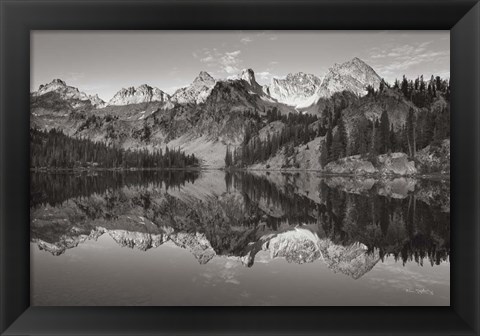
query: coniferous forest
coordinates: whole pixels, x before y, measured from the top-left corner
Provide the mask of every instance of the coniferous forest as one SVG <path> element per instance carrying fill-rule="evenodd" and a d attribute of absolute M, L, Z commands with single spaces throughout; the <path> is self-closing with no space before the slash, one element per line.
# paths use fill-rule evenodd
<path fill-rule="evenodd" d="M 319 113 L 319 116 L 308 114 L 295 114 L 283 115 L 275 108 L 268 110 L 263 117 L 257 112 L 255 118 L 264 123 L 248 123 L 245 128 L 244 142 L 237 148 L 228 147 L 225 156 L 226 167 L 245 167 L 268 159 L 276 155 L 282 148 L 286 157 L 294 155 L 295 147 L 306 144 L 319 136 L 326 137 L 320 149 L 319 160 L 323 166 L 338 159 L 358 154 L 373 161 L 377 155 L 395 152 L 405 152 L 410 158 L 414 158 L 417 152 L 427 146 L 437 147 L 441 145 L 442 141 L 450 137 L 450 84 L 448 80 L 432 76 L 430 80 L 424 80 L 423 75 L 413 80 L 404 77 L 401 81 L 396 80 L 392 86 L 383 81 L 378 89 L 367 87 L 367 95 L 359 97 L 344 92 L 335 94 Z M 401 125 L 395 127 L 390 119 L 386 101 L 392 97 L 410 107 Z M 382 112 L 379 118 L 369 119 L 356 117 L 354 122 L 344 115 L 346 110 L 354 111 L 367 104 L 382 106 Z M 285 126 L 280 130 L 263 138 L 258 136 L 261 125 L 273 122 L 280 121 Z M 351 122 L 351 131 L 347 132 L 347 122 Z"/>
<path fill-rule="evenodd" d="M 170 149 L 166 146 L 165 150 L 160 149 L 154 152 L 150 152 L 146 150 L 137 151 L 133 150 L 126 150 L 109 146 L 104 143 L 97 143 L 87 139 L 80 139 L 69 137 L 62 132 L 54 129 L 47 131 L 43 131 L 32 129 L 30 131 L 31 145 L 31 168 L 40 168 L 74 169 L 89 168 L 121 168 L 125 169 L 132 168 L 180 168 L 195 167 L 199 166 L 199 160 L 192 154 L 188 155 L 178 149 Z"/>

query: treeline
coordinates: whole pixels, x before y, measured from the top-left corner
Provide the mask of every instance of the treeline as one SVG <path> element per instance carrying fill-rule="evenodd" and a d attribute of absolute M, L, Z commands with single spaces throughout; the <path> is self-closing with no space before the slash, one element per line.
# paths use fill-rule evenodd
<path fill-rule="evenodd" d="M 370 121 L 366 119 L 359 121 L 351 131 L 351 135 L 347 138 L 343 116 L 338 117 L 338 109 L 325 108 L 322 112 L 322 120 L 326 123 L 327 131 L 325 145 L 321 150 L 320 160 L 323 165 L 342 157 L 354 155 L 368 155 L 373 159 L 376 155 L 392 152 L 406 152 L 410 157 L 414 157 L 417 151 L 429 145 L 439 145 L 442 140 L 450 137 L 450 108 L 448 103 L 434 110 L 431 104 L 442 95 L 448 102 L 450 94 L 449 82 L 439 77 L 433 78 L 427 83 L 423 80 L 423 76 L 418 77 L 415 81 L 409 80 L 404 76 L 401 82 L 396 79 L 393 89 L 401 92 L 406 99 L 414 103 L 417 107 L 422 108 L 418 114 L 410 107 L 405 123 L 399 128 L 395 129 L 389 119 L 388 111 L 384 108 L 379 120 Z M 367 88 L 368 95 L 364 99 L 375 99 L 386 93 L 386 89 L 390 87 L 382 80 L 378 91 L 371 87 Z"/>
<path fill-rule="evenodd" d="M 429 106 L 439 94 L 443 95 L 447 101 L 450 101 L 450 85 L 449 80 L 443 79 L 439 76 L 434 77 L 433 74 L 428 82 L 424 81 L 423 75 L 418 77 L 415 80 L 407 79 L 404 74 L 402 81 L 395 80 L 393 88 L 398 89 L 403 93 L 404 97 L 413 102 L 416 106 L 420 108 Z"/>
<path fill-rule="evenodd" d="M 198 170 L 183 170 L 179 171 L 167 170 L 154 170 L 122 171 L 112 170 L 92 173 L 88 171 L 74 172 L 65 171 L 48 173 L 34 172 L 30 173 L 30 206 L 45 205 L 55 206 L 73 198 L 80 198 L 89 197 L 95 193 L 104 196 L 109 192 L 125 187 L 136 187 L 153 185 L 158 189 L 180 188 L 188 183 L 193 183 L 199 176 Z"/>
<path fill-rule="evenodd" d="M 323 135 L 320 128 L 312 125 L 318 121 L 318 116 L 307 114 L 296 114 L 290 113 L 287 115 L 282 115 L 275 107 L 266 112 L 266 122 L 271 123 L 275 121 L 281 121 L 283 124 L 281 130 L 272 134 L 268 133 L 265 139 L 258 138 L 258 127 L 256 123 L 247 123 L 245 130 L 245 135 L 241 147 L 233 150 L 229 147 L 227 147 L 225 158 L 226 167 L 237 166 L 237 167 L 250 165 L 254 163 L 263 161 L 274 155 L 279 149 L 290 143 L 289 150 L 294 151 L 293 147 L 308 143 L 316 137 Z"/>
<path fill-rule="evenodd" d="M 396 80 L 392 87 L 383 80 L 378 89 L 368 87 L 366 96 L 359 99 L 342 93 L 334 95 L 321 111 L 319 117 L 307 114 L 295 114 L 283 115 L 275 108 L 266 112 L 263 121 L 268 124 L 278 120 L 284 124 L 281 130 L 268 134 L 263 139 L 258 136 L 262 123 L 247 123 L 243 144 L 235 149 L 227 148 L 225 159 L 226 166 L 242 167 L 265 161 L 276 154 L 282 148 L 286 157 L 295 157 L 295 147 L 306 144 L 319 136 L 325 136 L 325 142 L 320 148 L 319 160 L 322 166 L 343 157 L 360 154 L 374 161 L 377 155 L 393 152 L 403 152 L 414 158 L 417 151 L 429 145 L 439 146 L 442 140 L 450 137 L 450 82 L 438 76 L 425 81 L 422 75 L 411 81 L 404 76 L 402 81 Z M 372 121 L 361 115 L 355 116 L 355 125 L 347 132 L 346 121 L 343 112 L 347 107 L 353 108 L 369 101 L 376 102 L 380 105 L 394 93 L 416 106 L 410 108 L 403 125 L 395 127 L 385 107 L 379 118 Z M 293 160 L 293 167 L 300 165 Z"/>
<path fill-rule="evenodd" d="M 171 150 L 167 147 L 164 151 L 160 149 L 152 153 L 146 150 L 134 151 L 109 146 L 103 143 L 97 143 L 87 139 L 79 139 L 70 137 L 55 129 L 49 131 L 45 131 L 30 129 L 31 147 L 31 168 L 60 168 L 64 169 L 87 168 L 179 168 L 194 167 L 199 165 L 199 161 L 193 154 L 188 155 L 178 149 Z"/>

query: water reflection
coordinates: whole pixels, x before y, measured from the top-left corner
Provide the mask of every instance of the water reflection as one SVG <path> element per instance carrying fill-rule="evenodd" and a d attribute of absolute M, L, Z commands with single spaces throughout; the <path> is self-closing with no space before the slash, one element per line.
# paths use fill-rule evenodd
<path fill-rule="evenodd" d="M 248 267 L 254 266 L 257 253 L 267 251 L 271 259 L 284 258 L 290 263 L 303 264 L 321 260 L 333 271 L 358 279 L 368 272 L 379 262 L 390 256 L 404 264 L 410 262 L 438 265 L 448 261 L 450 248 L 449 180 L 418 180 L 406 178 L 375 180 L 370 178 L 324 177 L 312 173 L 294 174 L 275 172 L 267 173 L 176 171 L 151 172 L 104 172 L 93 174 L 63 174 L 32 173 L 31 203 L 31 241 L 41 249 L 58 256 L 88 240 L 94 240 L 103 235 L 108 235 L 119 245 L 144 251 L 158 247 L 168 242 L 185 249 L 194 255 L 200 264 L 206 264 L 217 255 L 234 259 Z"/>

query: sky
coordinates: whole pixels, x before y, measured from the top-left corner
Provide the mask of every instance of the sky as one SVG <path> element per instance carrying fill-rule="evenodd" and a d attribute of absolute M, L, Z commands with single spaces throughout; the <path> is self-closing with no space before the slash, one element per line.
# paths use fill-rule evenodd
<path fill-rule="evenodd" d="M 389 83 L 405 75 L 411 79 L 421 75 L 429 79 L 431 75 L 450 76 L 450 31 L 31 31 L 31 91 L 37 90 L 39 86 L 58 78 L 88 94 L 97 94 L 107 102 L 121 88 L 146 84 L 156 87 L 170 94 L 179 88 L 189 85 L 202 69 L 218 79 L 233 77 L 246 68 L 253 68 L 259 84 L 267 84 L 274 78 L 283 78 L 289 73 L 303 72 L 314 74 L 321 78 L 336 63 L 342 63 L 356 57 L 362 59 Z"/>

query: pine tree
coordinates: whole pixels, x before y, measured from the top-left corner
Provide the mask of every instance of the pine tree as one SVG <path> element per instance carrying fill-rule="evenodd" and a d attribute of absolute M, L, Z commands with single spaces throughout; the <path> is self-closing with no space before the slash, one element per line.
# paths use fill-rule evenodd
<path fill-rule="evenodd" d="M 328 128 L 326 135 L 326 149 L 328 156 L 328 161 L 332 161 L 333 159 L 332 148 L 333 136 L 332 132 L 332 128 Z"/>
<path fill-rule="evenodd" d="M 379 138 L 380 144 L 380 153 L 387 153 L 390 149 L 391 151 L 390 134 L 390 124 L 388 114 L 386 110 L 383 110 L 380 120 Z"/>
<path fill-rule="evenodd" d="M 404 74 L 403 77 L 401 85 L 401 90 L 404 96 L 408 98 L 409 96 L 409 84 Z"/>
<path fill-rule="evenodd" d="M 416 128 L 415 114 L 413 108 L 410 108 L 408 114 L 406 122 L 406 136 L 409 153 L 409 156 L 414 157 L 416 154 L 416 141 L 415 126 Z"/>
<path fill-rule="evenodd" d="M 340 117 L 337 122 L 337 129 L 334 135 L 332 145 L 332 152 L 333 160 L 337 160 L 339 158 L 345 157 L 346 153 L 347 143 L 347 136 L 344 122 L 342 117 Z"/>
<path fill-rule="evenodd" d="M 390 141 L 391 149 L 392 151 L 396 151 L 397 147 L 396 138 L 394 129 L 393 124 L 391 124 L 390 133 Z"/>
<path fill-rule="evenodd" d="M 225 165 L 227 168 L 232 166 L 233 161 L 232 159 L 232 155 L 230 151 L 230 147 L 231 146 L 227 145 L 226 150 L 225 161 Z"/>

